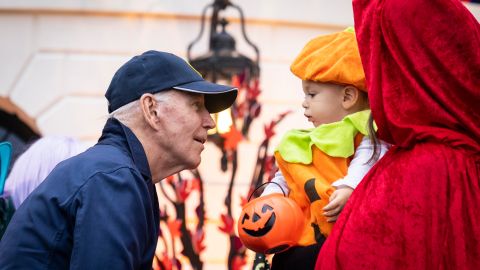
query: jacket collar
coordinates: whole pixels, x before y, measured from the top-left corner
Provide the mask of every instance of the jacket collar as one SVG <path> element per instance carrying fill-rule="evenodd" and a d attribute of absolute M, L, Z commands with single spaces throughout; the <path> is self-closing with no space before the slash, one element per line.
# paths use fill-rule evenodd
<path fill-rule="evenodd" d="M 147 158 L 143 147 L 141 143 L 132 131 L 126 126 L 116 119 L 110 117 L 107 121 L 102 132 L 102 135 L 99 140 L 97 144 L 108 145 L 112 145 L 116 147 L 129 154 L 132 158 L 135 165 L 140 172 L 144 176 L 145 180 L 151 180 L 151 174 Z"/>

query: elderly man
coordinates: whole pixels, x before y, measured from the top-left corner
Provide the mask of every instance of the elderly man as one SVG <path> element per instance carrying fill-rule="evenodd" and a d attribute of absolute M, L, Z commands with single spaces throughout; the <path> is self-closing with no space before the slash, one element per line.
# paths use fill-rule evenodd
<path fill-rule="evenodd" d="M 97 144 L 83 153 L 59 164 L 46 179 L 17 210 L 0 244 L 0 269 L 150 269 L 159 233 L 159 208 L 154 184 L 166 177 L 182 170 L 196 168 L 200 162 L 200 156 L 207 138 L 207 130 L 215 126 L 209 113 L 217 112 L 231 106 L 237 96 L 237 88 L 208 83 L 189 65 L 177 56 L 165 52 L 149 51 L 131 59 L 116 72 L 106 93 L 109 106 L 110 117 Z"/>

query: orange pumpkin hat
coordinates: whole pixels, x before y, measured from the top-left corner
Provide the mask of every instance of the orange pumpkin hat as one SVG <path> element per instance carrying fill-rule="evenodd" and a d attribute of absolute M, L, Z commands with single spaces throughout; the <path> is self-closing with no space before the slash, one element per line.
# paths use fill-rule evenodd
<path fill-rule="evenodd" d="M 352 85 L 363 91 L 367 92 L 365 76 L 361 61 L 355 34 L 352 28 L 349 28 L 344 31 L 332 34 L 319 36 L 308 42 L 292 64 L 290 68 L 293 74 L 303 80 L 344 85 Z"/>

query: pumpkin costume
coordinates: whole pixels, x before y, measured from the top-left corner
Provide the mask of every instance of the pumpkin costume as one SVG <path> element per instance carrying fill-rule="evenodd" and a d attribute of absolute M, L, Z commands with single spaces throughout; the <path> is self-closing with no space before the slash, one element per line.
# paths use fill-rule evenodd
<path fill-rule="evenodd" d="M 330 196 L 335 190 L 331 183 L 346 176 L 348 167 L 356 148 L 367 133 L 367 124 L 370 111 L 366 110 L 348 115 L 342 120 L 337 122 L 324 124 L 312 129 L 304 130 L 291 130 L 285 134 L 275 152 L 275 158 L 288 187 L 289 195 L 301 208 L 305 216 L 304 234 L 297 245 L 306 246 L 321 242 L 330 233 L 332 226 L 323 215 L 322 208 L 328 204 Z M 344 31 L 327 35 L 322 35 L 309 41 L 289 68 L 299 79 L 322 83 L 331 83 L 341 85 L 353 85 L 358 89 L 366 92 L 365 78 L 353 28 L 349 28 Z"/>
<path fill-rule="evenodd" d="M 329 235 L 333 224 L 328 222 L 321 209 L 328 204 L 330 196 L 334 192 L 333 182 L 345 176 L 356 147 L 367 133 L 367 124 L 370 113 L 369 109 L 346 116 L 342 121 L 322 125 L 309 130 L 292 130 L 285 134 L 275 153 L 276 160 L 290 190 L 289 197 L 295 201 L 303 211 L 305 220 L 302 236 L 298 242 L 298 246 L 306 246 L 320 242 L 323 237 Z"/>
<path fill-rule="evenodd" d="M 337 269 L 442 269 L 446 270 L 480 269 L 480 109 L 480 24 L 459 0 L 353 0 L 353 6 L 358 42 L 368 83 L 372 113 L 378 126 L 378 137 L 395 145 L 391 148 L 362 181 L 350 198 L 318 257 L 316 269 L 326 270 Z"/>

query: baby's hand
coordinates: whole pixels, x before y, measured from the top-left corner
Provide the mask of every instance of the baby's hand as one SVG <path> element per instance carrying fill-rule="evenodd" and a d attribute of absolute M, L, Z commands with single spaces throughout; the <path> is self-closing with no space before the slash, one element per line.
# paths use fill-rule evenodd
<path fill-rule="evenodd" d="M 334 191 L 330 197 L 330 201 L 323 209 L 323 215 L 326 217 L 328 222 L 333 222 L 337 220 L 338 216 L 342 210 L 350 196 L 353 191 L 353 189 L 347 186 L 341 186 L 343 187 L 339 187 L 336 191 Z"/>

